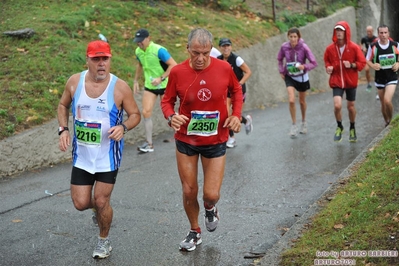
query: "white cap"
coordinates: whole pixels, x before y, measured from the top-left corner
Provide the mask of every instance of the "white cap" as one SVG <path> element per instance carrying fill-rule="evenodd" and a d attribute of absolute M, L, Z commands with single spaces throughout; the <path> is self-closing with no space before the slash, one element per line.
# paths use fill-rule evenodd
<path fill-rule="evenodd" d="M 344 31 L 345 31 L 345 28 L 341 25 L 336 25 L 334 29 L 340 29 Z"/>

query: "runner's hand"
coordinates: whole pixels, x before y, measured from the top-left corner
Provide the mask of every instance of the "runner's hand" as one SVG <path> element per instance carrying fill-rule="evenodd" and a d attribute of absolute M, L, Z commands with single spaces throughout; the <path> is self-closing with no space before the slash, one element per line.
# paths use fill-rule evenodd
<path fill-rule="evenodd" d="M 70 134 L 68 130 L 64 130 L 66 131 L 62 132 L 59 138 L 59 149 L 64 152 L 67 150 L 68 146 L 70 146 Z"/>
<path fill-rule="evenodd" d="M 392 66 L 392 70 L 395 72 L 397 72 L 399 68 L 399 63 L 397 62 Z"/>
<path fill-rule="evenodd" d="M 181 126 L 190 120 L 189 119 L 187 116 L 183 115 L 175 114 L 170 121 L 170 125 L 175 131 L 179 131 Z"/>
<path fill-rule="evenodd" d="M 379 71 L 381 69 L 381 65 L 378 63 L 373 63 L 371 66 L 374 70 Z"/>
<path fill-rule="evenodd" d="M 241 126 L 241 122 L 239 118 L 235 116 L 229 116 L 226 120 L 223 126 L 223 127 L 227 127 L 228 129 L 234 131 L 232 132 L 236 133 L 240 132 Z"/>

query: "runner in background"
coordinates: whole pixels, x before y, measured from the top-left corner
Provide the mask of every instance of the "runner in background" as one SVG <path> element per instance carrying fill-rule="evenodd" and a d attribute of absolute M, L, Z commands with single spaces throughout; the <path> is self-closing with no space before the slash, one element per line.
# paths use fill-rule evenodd
<path fill-rule="evenodd" d="M 232 52 L 232 43 L 230 39 L 226 38 L 222 38 L 219 42 L 219 48 L 222 54 L 217 57 L 217 58 L 228 62 L 231 66 L 238 80 L 242 87 L 243 99 L 243 106 L 246 98 L 246 85 L 245 83 L 251 75 L 252 73 L 248 65 L 244 61 L 241 56 L 239 56 Z M 253 124 L 252 117 L 249 115 L 241 116 L 241 123 L 245 125 L 245 130 L 247 135 L 253 131 Z M 236 141 L 234 137 L 234 133 L 231 129 L 229 132 L 229 138 L 226 144 L 228 148 L 234 148 L 236 145 Z M 231 114 L 231 97 L 228 92 L 227 99 L 227 104 L 229 113 Z"/>
<path fill-rule="evenodd" d="M 399 44 L 396 42 L 391 40 L 388 26 L 384 25 L 378 27 L 378 40 L 372 44 L 370 46 L 366 57 L 368 65 L 375 70 L 375 85 L 377 89 L 381 105 L 381 111 L 385 122 L 385 126 L 388 126 L 391 122 L 394 110 L 392 103 L 392 99 L 394 95 L 398 81 L 398 71 L 399 67 L 398 58 L 398 50 Z"/>
<path fill-rule="evenodd" d="M 292 121 L 290 135 L 293 139 L 297 136 L 298 132 L 296 121 L 296 114 L 295 93 L 297 90 L 299 97 L 299 101 L 301 113 L 301 126 L 299 131 L 302 135 L 307 133 L 306 111 L 307 108 L 306 97 L 307 92 L 310 88 L 309 77 L 308 72 L 316 67 L 317 63 L 315 57 L 310 49 L 301 37 L 301 34 L 298 28 L 292 28 L 287 31 L 288 42 L 283 43 L 277 56 L 279 70 L 281 78 L 285 81 L 286 87 L 288 93 L 289 109 Z"/>

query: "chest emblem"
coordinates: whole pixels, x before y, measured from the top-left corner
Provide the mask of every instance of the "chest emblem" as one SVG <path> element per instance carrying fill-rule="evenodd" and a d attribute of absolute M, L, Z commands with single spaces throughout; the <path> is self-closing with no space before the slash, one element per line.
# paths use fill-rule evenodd
<path fill-rule="evenodd" d="M 201 89 L 200 89 L 197 94 L 198 99 L 202 101 L 206 101 L 210 100 L 210 99 L 212 95 L 211 91 L 209 89 L 205 88 Z"/>

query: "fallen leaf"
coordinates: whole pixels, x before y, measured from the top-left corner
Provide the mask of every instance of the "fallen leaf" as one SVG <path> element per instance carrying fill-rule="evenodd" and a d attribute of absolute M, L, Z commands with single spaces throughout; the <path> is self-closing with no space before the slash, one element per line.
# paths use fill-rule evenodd
<path fill-rule="evenodd" d="M 334 224 L 334 229 L 340 229 L 344 228 L 344 225 L 342 224 L 336 224 L 335 226 Z"/>
<path fill-rule="evenodd" d="M 19 219 L 15 219 L 11 221 L 14 223 L 19 223 L 23 221 Z"/>

